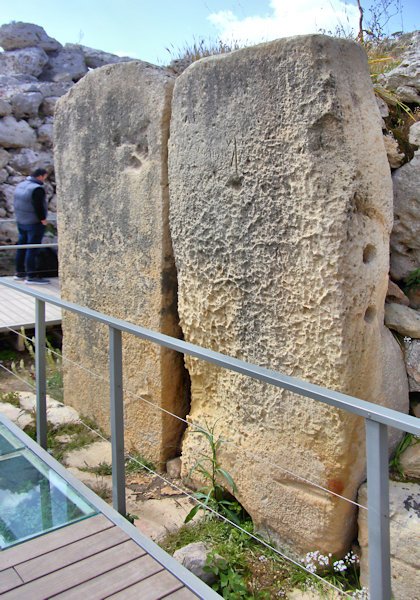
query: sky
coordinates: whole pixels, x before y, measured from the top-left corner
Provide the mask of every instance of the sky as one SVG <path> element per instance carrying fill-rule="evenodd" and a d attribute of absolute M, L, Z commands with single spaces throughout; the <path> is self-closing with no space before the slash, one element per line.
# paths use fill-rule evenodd
<path fill-rule="evenodd" d="M 165 65 L 181 54 L 182 49 L 202 40 L 206 42 L 219 40 L 249 45 L 263 41 L 292 35 L 322 32 L 335 32 L 337 27 L 358 32 L 358 12 L 355 0 L 35 0 L 0 0 L 0 24 L 18 21 L 34 23 L 43 27 L 49 35 L 62 43 L 77 43 L 123 56 L 141 59 L 156 64 Z M 372 4 L 391 3 L 393 8 L 400 2 L 403 6 L 385 27 L 387 33 L 420 29 L 420 15 L 419 0 L 362 0 L 368 22 L 370 14 L 368 9 Z"/>

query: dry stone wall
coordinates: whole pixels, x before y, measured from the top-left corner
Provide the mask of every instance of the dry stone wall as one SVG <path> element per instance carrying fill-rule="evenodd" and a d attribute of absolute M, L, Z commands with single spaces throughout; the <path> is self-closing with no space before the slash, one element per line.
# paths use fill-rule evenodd
<path fill-rule="evenodd" d="M 168 222 L 169 199 L 165 156 L 168 132 L 173 78 L 164 70 L 138 61 L 105 67 L 89 74 L 58 102 L 55 121 L 56 169 L 59 197 L 59 226 L 62 297 L 102 312 L 176 337 L 180 335 L 176 306 L 176 281 Z M 182 422 L 161 412 L 160 407 L 184 417 L 187 411 L 184 394 L 182 358 L 174 353 L 127 335 L 123 343 L 124 365 L 124 385 L 126 390 L 125 417 L 126 444 L 137 447 L 143 454 L 158 464 L 177 454 Z M 107 374 L 108 337 L 106 329 L 78 317 L 66 314 L 63 318 L 64 356 L 74 362 L 65 364 L 65 400 L 83 413 L 94 417 L 104 429 L 109 430 L 109 391 L 108 384 L 73 365 L 79 364 L 100 375 Z"/>
<path fill-rule="evenodd" d="M 177 80 L 174 93 L 169 150 L 170 219 L 178 274 L 180 323 L 187 340 L 272 369 L 404 411 L 408 410 L 408 392 L 401 351 L 384 324 L 383 306 L 387 288 L 389 237 L 392 225 L 392 184 L 381 133 L 380 117 L 371 86 L 364 51 L 355 43 L 319 36 L 309 36 L 283 40 L 200 61 L 187 69 Z M 305 483 L 306 479 L 353 500 L 364 476 L 363 427 L 358 419 L 304 398 L 255 383 L 193 359 L 187 359 L 192 398 L 190 419 L 201 424 L 216 422 L 223 438 L 230 440 L 222 452 L 222 464 L 232 475 L 238 487 L 238 496 L 260 530 L 300 551 L 319 549 L 339 554 L 353 538 L 355 512 L 352 506 Z M 183 467 L 186 474 L 203 447 L 190 429 L 183 444 Z"/>

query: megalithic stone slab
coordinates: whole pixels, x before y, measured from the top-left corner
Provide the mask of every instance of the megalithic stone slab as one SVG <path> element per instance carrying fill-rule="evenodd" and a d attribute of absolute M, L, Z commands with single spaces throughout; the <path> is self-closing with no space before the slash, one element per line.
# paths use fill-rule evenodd
<path fill-rule="evenodd" d="M 189 67 L 175 82 L 169 149 L 170 221 L 178 276 L 180 321 L 187 340 L 272 369 L 403 411 L 408 411 L 407 385 L 400 349 L 384 325 L 384 302 L 387 286 L 389 239 L 392 222 L 392 184 L 383 144 L 379 117 L 363 49 L 353 42 L 316 35 L 285 39 L 202 60 Z M 192 391 L 191 420 L 205 427 L 213 425 L 225 441 L 218 452 L 222 466 L 232 474 L 237 486 L 237 495 L 259 529 L 296 553 L 317 549 L 340 554 L 353 539 L 356 507 L 340 497 L 355 500 L 358 487 L 365 476 L 364 429 L 362 420 L 328 406 L 257 382 L 193 359 L 187 359 Z M 183 469 L 186 474 L 201 451 L 209 455 L 203 437 L 188 429 L 183 446 Z"/>
<path fill-rule="evenodd" d="M 63 298 L 175 337 L 179 335 L 176 305 L 176 279 L 168 224 L 167 141 L 173 80 L 164 70 L 141 61 L 103 67 L 89 74 L 58 102 L 55 123 L 55 152 L 58 193 L 60 272 Z M 186 410 L 182 387 L 183 365 L 180 356 L 125 334 L 123 344 L 126 445 L 134 447 L 143 455 L 159 463 L 176 454 L 183 423 L 161 412 L 160 407 L 184 417 Z M 108 334 L 106 327 L 66 313 L 63 319 L 64 340 L 65 402 L 74 406 L 81 414 L 93 417 L 104 429 L 109 431 Z"/>

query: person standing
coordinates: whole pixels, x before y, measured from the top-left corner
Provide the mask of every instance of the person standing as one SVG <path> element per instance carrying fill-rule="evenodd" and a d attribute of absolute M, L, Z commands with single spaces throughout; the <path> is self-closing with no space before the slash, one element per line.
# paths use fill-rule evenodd
<path fill-rule="evenodd" d="M 14 210 L 19 234 L 18 245 L 31 244 L 41 244 L 47 221 L 48 207 L 44 183 L 48 176 L 46 169 L 38 168 L 28 177 L 16 187 L 14 195 Z M 36 260 L 38 249 L 32 248 L 28 249 L 18 249 L 16 255 L 16 273 L 14 279 L 23 280 L 28 284 L 48 284 L 49 280 L 37 275 L 36 268 Z"/>

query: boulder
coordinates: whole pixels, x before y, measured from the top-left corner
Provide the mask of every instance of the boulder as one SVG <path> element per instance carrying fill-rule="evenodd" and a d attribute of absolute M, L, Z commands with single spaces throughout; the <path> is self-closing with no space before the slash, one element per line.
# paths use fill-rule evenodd
<path fill-rule="evenodd" d="M 38 92 L 28 92 L 26 93 L 21 93 L 17 94 L 13 97 L 11 101 L 13 113 L 17 119 L 32 117 L 37 115 L 41 103 L 43 99 L 42 95 Z"/>
<path fill-rule="evenodd" d="M 10 160 L 9 164 L 17 171 L 25 175 L 29 175 L 33 170 L 40 167 L 48 169 L 52 168 L 53 164 L 53 158 L 51 153 L 46 151 L 34 151 L 29 148 L 25 148 L 18 151 L 10 151 Z M 19 183 L 19 181 L 13 181 L 13 183 Z"/>
<path fill-rule="evenodd" d="M 25 48 L 23 49 L 0 53 L 0 74 L 7 75 L 12 75 L 16 74 L 38 76 L 42 73 L 44 67 L 48 62 L 48 55 L 40 48 Z"/>
<path fill-rule="evenodd" d="M 420 439 L 413 439 L 412 443 L 408 447 L 401 455 L 400 460 L 400 465 L 405 477 L 411 479 L 416 479 L 420 480 Z"/>
<path fill-rule="evenodd" d="M 54 96 L 51 97 L 48 97 L 44 99 L 41 105 L 40 109 L 42 114 L 46 116 L 54 116 L 55 106 L 59 98 L 60 97 Z"/>
<path fill-rule="evenodd" d="M 0 28 L 0 46 L 5 50 L 12 50 L 30 47 L 39 47 L 46 51 L 58 50 L 61 46 L 59 42 L 47 35 L 43 28 L 35 24 L 20 22 L 12 22 L 8 24 L 3 24 Z"/>
<path fill-rule="evenodd" d="M 383 310 L 388 281 L 388 247 L 392 218 L 392 189 L 390 171 L 382 141 L 381 119 L 371 86 L 364 50 L 353 42 L 315 35 L 284 39 L 195 62 L 177 78 L 174 91 L 169 152 L 170 222 L 178 275 L 179 314 L 185 340 L 301 379 L 407 412 L 408 390 L 401 349 L 383 325 Z M 220 447 L 219 460 L 236 482 L 238 498 L 253 519 L 257 529 L 296 554 L 315 549 L 341 554 L 354 536 L 355 510 L 350 504 L 311 486 L 308 480 L 353 500 L 364 475 L 364 428 L 359 419 L 327 405 L 261 383 L 190 357 L 185 361 L 191 378 L 191 421 L 205 427 L 216 425 L 216 434 L 228 441 Z M 183 475 L 187 474 L 200 454 L 210 454 L 204 438 L 188 427 L 182 447 Z"/>
<path fill-rule="evenodd" d="M 10 159 L 10 155 L 7 151 L 2 148 L 0 148 L 0 168 L 2 169 L 8 164 Z"/>
<path fill-rule="evenodd" d="M 0 183 L 3 183 L 7 181 L 8 177 L 8 173 L 6 169 L 2 168 L 0 170 Z M 5 214 L 0 215 L 3 217 L 7 215 Z M 6 212 L 4 211 L 3 211 L 4 213 Z"/>
<path fill-rule="evenodd" d="M 390 503 L 390 533 L 391 545 L 392 597 L 396 600 L 417 600 L 418 596 L 415 591 L 420 589 L 420 572 L 419 568 L 420 560 L 420 521 L 419 517 L 420 495 L 420 485 L 415 483 L 405 483 L 389 481 Z M 367 514 L 367 510 L 360 510 L 358 519 L 359 531 L 358 539 L 361 549 L 361 557 L 360 564 L 362 585 L 368 587 L 369 580 Z M 359 490 L 358 502 L 363 506 L 367 506 L 367 487 L 364 483 Z"/>
<path fill-rule="evenodd" d="M 72 51 L 82 52 L 87 67 L 92 69 L 104 66 L 110 64 L 132 61 L 133 59 L 129 57 L 122 57 L 96 49 L 77 44 L 65 44 L 65 48 Z"/>
<path fill-rule="evenodd" d="M 420 309 L 420 285 L 416 285 L 412 287 L 411 287 L 407 290 L 406 294 L 409 300 L 409 304 L 411 308 L 416 309 Z"/>
<path fill-rule="evenodd" d="M 12 108 L 10 103 L 4 99 L 0 97 L 0 117 L 7 116 L 11 114 L 12 112 Z"/>
<path fill-rule="evenodd" d="M 412 392 L 420 392 L 420 340 L 416 339 L 413 340 L 407 339 L 404 344 L 404 353 L 409 385 L 409 390 Z"/>
<path fill-rule="evenodd" d="M 420 121 L 416 121 L 413 125 L 412 124 L 409 130 L 409 143 L 417 147 L 417 149 L 420 149 Z"/>
<path fill-rule="evenodd" d="M 14 186 L 5 183 L 0 185 L 0 199 L 5 207 L 10 214 L 14 212 L 13 206 L 14 194 Z M 15 224 L 13 224 L 13 228 L 15 228 Z"/>
<path fill-rule="evenodd" d="M 387 327 L 396 331 L 404 336 L 408 336 L 412 338 L 420 338 L 420 312 L 403 305 L 394 303 L 387 303 L 385 306 L 385 323 Z"/>
<path fill-rule="evenodd" d="M 181 475 L 182 461 L 180 457 L 176 457 L 166 462 L 166 468 L 168 476 L 175 479 L 180 478 Z"/>
<path fill-rule="evenodd" d="M 191 543 L 175 551 L 173 557 L 187 569 L 202 580 L 209 585 L 212 585 L 216 580 L 216 576 L 212 573 L 204 570 L 207 561 L 207 557 L 210 551 L 203 542 L 194 542 L 196 543 Z"/>
<path fill-rule="evenodd" d="M 392 177 L 394 186 L 394 224 L 391 237 L 391 260 L 390 269 L 391 277 L 396 281 L 401 280 L 420 266 L 420 153 L 417 152 L 412 160 L 394 172 Z"/>
<path fill-rule="evenodd" d="M 394 91 L 402 102 L 415 103 L 420 103 L 420 31 L 415 31 L 412 34 L 406 50 L 401 57 L 401 63 L 394 69 L 378 77 L 379 82 L 383 84 L 385 88 Z"/>
<path fill-rule="evenodd" d="M 180 337 L 176 308 L 176 279 L 167 216 L 169 203 L 165 151 L 169 127 L 170 105 L 173 78 L 163 70 L 138 61 L 107 66 L 89 73 L 57 103 L 55 119 L 55 156 L 58 202 L 59 249 L 61 288 L 63 298 L 172 336 Z M 124 375 L 126 442 L 158 464 L 178 454 L 183 425 L 182 421 L 160 412 L 160 407 L 183 417 L 186 413 L 182 358 L 173 352 L 130 336 L 124 336 Z M 72 365 L 83 364 L 95 373 L 107 369 L 107 333 L 94 323 L 67 313 L 63 319 L 64 340 L 63 355 L 72 361 L 66 367 L 64 378 L 65 402 L 96 419 L 105 430 L 109 430 L 109 393 L 107 384 Z"/>
<path fill-rule="evenodd" d="M 87 73 L 88 69 L 85 62 L 83 53 L 79 50 L 72 50 L 64 48 L 50 55 L 49 62 L 47 66 L 41 75 L 41 80 L 49 80 L 55 82 L 77 81 Z"/>
<path fill-rule="evenodd" d="M 36 140 L 36 135 L 33 129 L 29 126 L 27 122 L 23 120 L 18 122 L 13 116 L 4 116 L 0 121 L 0 146 L 7 148 L 19 148 L 32 147 Z"/>
<path fill-rule="evenodd" d="M 384 134 L 383 139 L 388 160 L 391 168 L 394 169 L 400 167 L 404 160 L 405 155 L 399 151 L 399 147 L 397 141 L 392 134 L 393 133 L 389 133 L 385 135 Z"/>
<path fill-rule="evenodd" d="M 42 125 L 37 129 L 37 133 L 38 141 L 44 144 L 51 145 L 53 144 L 53 124 L 51 123 L 46 123 Z"/>
<path fill-rule="evenodd" d="M 386 301 L 404 305 L 407 306 L 410 304 L 409 298 L 405 295 L 402 289 L 395 283 L 390 279 L 389 279 L 388 283 L 388 287 L 386 297 Z"/>

